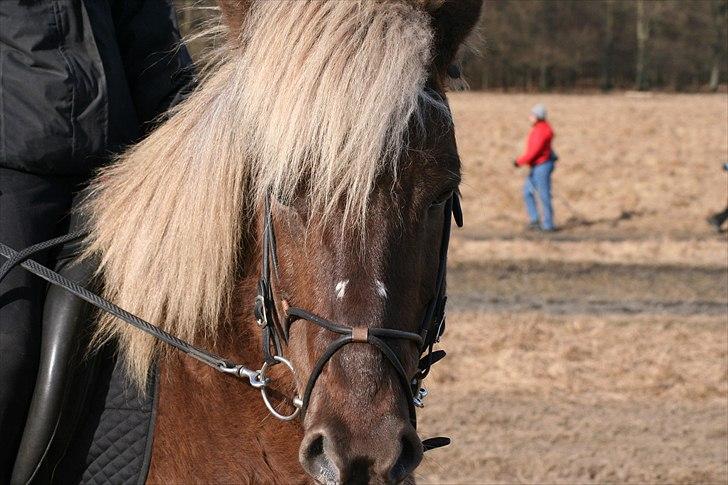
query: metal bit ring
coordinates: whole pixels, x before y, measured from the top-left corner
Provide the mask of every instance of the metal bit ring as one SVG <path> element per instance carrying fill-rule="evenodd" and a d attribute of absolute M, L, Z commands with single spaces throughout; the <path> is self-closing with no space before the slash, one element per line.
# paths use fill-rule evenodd
<path fill-rule="evenodd" d="M 289 415 L 284 415 L 278 412 L 271 403 L 267 394 L 267 385 L 260 388 L 262 398 L 267 408 L 271 414 L 280 420 L 285 421 L 289 421 L 297 417 L 302 407 L 302 400 L 296 395 L 292 400 L 295 410 Z M 268 383 L 268 378 L 266 377 L 266 373 L 270 367 L 269 363 L 265 361 L 259 372 L 260 380 L 264 382 Z M 286 359 L 280 356 L 273 356 L 273 358 L 276 362 L 284 364 L 291 372 L 293 374 L 295 374 L 292 364 Z"/>

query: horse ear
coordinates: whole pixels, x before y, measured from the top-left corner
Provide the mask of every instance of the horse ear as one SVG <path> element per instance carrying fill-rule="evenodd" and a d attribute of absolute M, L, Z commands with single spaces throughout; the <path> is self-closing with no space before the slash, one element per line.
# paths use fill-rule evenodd
<path fill-rule="evenodd" d="M 435 29 L 435 46 L 434 65 L 438 72 L 445 73 L 453 61 L 460 46 L 469 34 L 479 19 L 483 0 L 426 0 L 429 11 L 433 19 L 433 25 Z"/>
<path fill-rule="evenodd" d="M 250 7 L 252 0 L 218 0 L 218 1 L 224 22 L 228 27 L 230 39 L 236 39 L 240 33 L 244 19 Z"/>

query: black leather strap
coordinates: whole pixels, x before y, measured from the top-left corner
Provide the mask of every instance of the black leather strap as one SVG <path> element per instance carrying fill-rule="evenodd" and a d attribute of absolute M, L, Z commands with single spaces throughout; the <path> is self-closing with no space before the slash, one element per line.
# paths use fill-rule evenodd
<path fill-rule="evenodd" d="M 434 343 L 438 340 L 444 329 L 444 311 L 446 302 L 445 289 L 445 278 L 452 216 L 454 216 L 458 225 L 462 225 L 462 215 L 457 193 L 453 193 L 444 208 L 444 217 L 434 295 L 426 307 L 425 312 L 417 333 L 385 328 L 367 327 L 366 343 L 377 347 L 395 369 L 407 399 L 412 424 L 416 427 L 416 414 L 413 401 L 414 394 L 419 388 L 420 382 L 429 372 L 430 367 L 444 356 L 444 352 L 437 354 L 433 352 Z M 261 275 L 259 286 L 259 293 L 256 299 L 255 310 L 256 317 L 263 328 L 263 347 L 267 362 L 269 357 L 272 365 L 276 363 L 270 351 L 269 334 L 275 338 L 277 331 L 272 319 L 277 318 L 271 281 L 271 266 L 275 265 L 277 277 L 277 254 L 270 202 L 267 198 L 264 209 Z M 352 335 L 358 328 L 342 325 L 298 307 L 288 307 L 286 311 L 286 334 L 281 337 L 287 339 L 288 327 L 298 320 L 302 320 L 312 323 L 340 336 L 329 345 L 318 359 L 308 378 L 302 401 L 301 413 L 305 414 L 314 387 L 325 366 L 336 353 L 346 345 L 362 341 Z M 386 341 L 392 339 L 410 340 L 417 345 L 420 353 L 426 352 L 426 356 L 420 359 L 416 376 L 408 377 L 399 358 Z M 280 353 L 280 347 L 275 350 Z"/>

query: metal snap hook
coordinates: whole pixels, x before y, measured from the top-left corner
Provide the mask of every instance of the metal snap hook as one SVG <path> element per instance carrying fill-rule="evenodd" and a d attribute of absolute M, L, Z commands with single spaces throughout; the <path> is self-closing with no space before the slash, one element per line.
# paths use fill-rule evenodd
<path fill-rule="evenodd" d="M 260 390 L 263 401 L 270 413 L 277 418 L 283 421 L 289 421 L 297 417 L 303 405 L 301 398 L 295 394 L 292 400 L 295 410 L 289 415 L 284 415 L 278 412 L 271 403 L 267 394 L 267 386 L 270 380 L 266 377 L 266 373 L 272 364 L 265 362 L 259 372 L 259 379 L 267 384 L 260 388 Z M 276 355 L 272 358 L 278 363 L 282 363 L 290 370 L 293 375 L 295 374 L 292 364 L 285 358 Z"/>
<path fill-rule="evenodd" d="M 417 394 L 413 399 L 413 403 L 416 407 L 421 408 L 425 407 L 424 406 L 424 399 L 428 396 L 428 392 L 425 387 L 421 387 L 417 393 Z"/>
<path fill-rule="evenodd" d="M 267 385 L 267 381 L 263 377 L 260 371 L 250 369 L 242 365 L 230 366 L 230 367 L 222 365 L 217 367 L 220 372 L 233 375 L 240 378 L 247 378 L 251 386 L 258 389 L 262 389 Z"/>

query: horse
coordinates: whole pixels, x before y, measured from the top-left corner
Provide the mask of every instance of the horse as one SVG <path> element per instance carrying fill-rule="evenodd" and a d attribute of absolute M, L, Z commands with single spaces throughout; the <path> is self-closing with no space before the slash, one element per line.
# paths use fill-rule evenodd
<path fill-rule="evenodd" d="M 423 445 L 415 429 L 413 399 L 433 359 L 432 346 L 443 329 L 445 263 L 451 216 L 459 216 L 457 196 L 461 172 L 446 91 L 456 53 L 478 19 L 480 0 L 306 1 L 257 1 L 223 0 L 219 4 L 227 31 L 223 57 L 204 75 L 198 88 L 144 139 L 99 173 L 91 184 L 84 207 L 89 233 L 83 258 L 96 258 L 104 297 L 171 334 L 256 370 L 264 362 L 264 376 L 221 374 L 108 315 L 99 317 L 92 349 L 114 340 L 131 380 L 143 390 L 151 368 L 159 370 L 158 405 L 148 482 L 153 483 L 409 483 L 423 456 Z M 267 383 L 263 401 L 253 379 Z M 418 369 L 421 352 L 429 345 L 426 365 Z"/>

